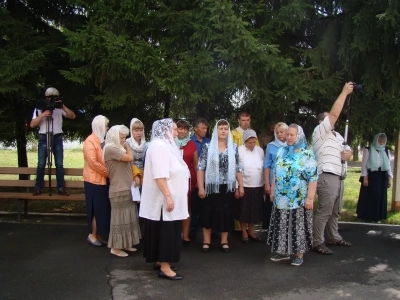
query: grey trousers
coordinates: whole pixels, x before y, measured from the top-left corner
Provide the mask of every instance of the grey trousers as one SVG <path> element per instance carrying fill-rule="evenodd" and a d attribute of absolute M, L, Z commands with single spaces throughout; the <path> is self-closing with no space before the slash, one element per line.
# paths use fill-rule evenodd
<path fill-rule="evenodd" d="M 313 247 L 317 246 L 325 241 L 324 236 L 324 231 L 326 234 L 327 242 L 336 242 L 342 240 L 342 238 L 338 232 L 338 220 L 342 205 L 343 190 L 344 182 L 340 180 L 339 176 L 329 173 L 322 173 L 319 177 L 317 184 L 318 208 L 313 221 Z"/>

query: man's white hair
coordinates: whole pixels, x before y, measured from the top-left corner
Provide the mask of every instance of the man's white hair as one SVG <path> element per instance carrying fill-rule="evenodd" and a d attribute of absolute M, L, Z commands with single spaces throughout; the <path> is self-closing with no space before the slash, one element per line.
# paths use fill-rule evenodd
<path fill-rule="evenodd" d="M 48 97 L 55 96 L 59 96 L 59 92 L 56 88 L 52 87 L 48 88 L 45 92 L 45 96 Z"/>

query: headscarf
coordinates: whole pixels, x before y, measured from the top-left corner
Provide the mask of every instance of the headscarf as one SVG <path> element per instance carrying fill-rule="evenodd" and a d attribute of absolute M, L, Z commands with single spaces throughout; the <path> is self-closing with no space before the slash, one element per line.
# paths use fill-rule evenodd
<path fill-rule="evenodd" d="M 302 127 L 296 124 L 290 124 L 289 128 L 294 126 L 292 125 L 297 125 L 297 135 L 295 141 L 293 145 L 286 145 L 285 147 L 281 148 L 281 150 L 279 154 L 282 158 L 287 155 L 291 159 L 293 159 L 294 151 L 294 150 L 299 149 L 304 149 L 308 147 L 305 135 L 303 130 Z"/>
<path fill-rule="evenodd" d="M 188 143 L 190 139 L 190 134 L 188 129 L 187 135 L 182 139 L 179 139 L 177 135 L 177 137 L 175 137 L 175 141 L 176 145 L 180 148 L 184 147 Z M 182 120 L 178 122 L 183 122 L 181 121 L 188 123 L 184 120 Z"/>
<path fill-rule="evenodd" d="M 101 144 L 102 142 L 103 144 L 106 133 L 106 125 L 107 119 L 106 117 L 102 115 L 99 115 L 95 117 L 92 122 L 92 130 L 95 135 L 99 138 L 100 142 Z"/>
<path fill-rule="evenodd" d="M 287 146 L 286 140 L 285 142 L 280 141 L 277 136 L 276 131 L 276 129 L 284 126 L 284 124 L 287 128 L 287 126 L 288 125 L 282 122 L 280 122 L 275 126 L 274 133 L 274 140 L 271 142 L 269 143 L 274 145 L 278 148 L 279 148 Z M 286 130 L 287 131 L 289 129 L 286 129 Z"/>
<path fill-rule="evenodd" d="M 188 172 L 187 166 L 183 159 L 180 151 L 175 143 L 172 132 L 173 131 L 173 127 L 174 121 L 170 118 L 166 118 L 164 119 L 158 120 L 154 122 L 152 126 L 152 130 L 151 141 L 158 140 L 162 140 L 165 144 L 166 148 L 169 149 L 178 160 L 179 162 L 185 166 Z"/>
<path fill-rule="evenodd" d="M 253 137 L 257 139 L 257 135 L 255 131 L 251 129 L 247 129 L 247 130 L 243 132 L 243 144 L 245 144 L 245 143 L 249 138 Z"/>
<path fill-rule="evenodd" d="M 367 169 L 369 169 L 372 171 L 377 171 L 380 166 L 382 171 L 389 171 L 390 169 L 390 164 L 388 156 L 385 151 L 387 140 L 387 136 L 383 133 L 380 133 L 376 134 L 371 145 L 370 146 L 370 153 L 369 158 L 367 164 Z M 385 140 L 384 145 L 379 145 L 378 143 L 379 137 L 383 137 Z M 378 154 L 380 157 L 381 167 L 379 164 Z"/>
<path fill-rule="evenodd" d="M 219 164 L 220 152 L 218 146 L 218 125 L 220 121 L 226 121 L 228 125 L 227 149 L 228 161 L 227 184 L 227 192 L 234 191 L 236 184 L 236 166 L 235 151 L 230 130 L 229 122 L 225 120 L 221 119 L 216 124 L 213 131 L 211 140 L 208 148 L 207 159 L 207 164 L 205 174 L 205 178 L 206 194 L 219 193 L 219 188 L 220 182 L 219 183 L 220 169 L 219 171 L 220 162 Z"/>
<path fill-rule="evenodd" d="M 129 130 L 126 126 L 122 125 L 113 125 L 108 131 L 106 135 L 105 144 L 103 151 L 103 161 L 104 159 L 104 154 L 106 150 L 106 148 L 114 148 L 126 152 L 125 148 L 120 144 L 120 133 L 122 134 L 126 130 L 129 134 Z"/>
<path fill-rule="evenodd" d="M 130 131 L 131 137 L 126 140 L 126 142 L 130 147 L 132 149 L 136 152 L 138 152 L 140 153 L 144 151 L 146 142 L 145 139 L 145 133 L 143 128 L 143 136 L 142 134 L 140 145 L 138 144 L 132 135 L 132 127 L 134 123 L 138 121 L 143 124 L 140 120 L 136 118 L 132 118 L 131 122 L 130 123 Z"/>

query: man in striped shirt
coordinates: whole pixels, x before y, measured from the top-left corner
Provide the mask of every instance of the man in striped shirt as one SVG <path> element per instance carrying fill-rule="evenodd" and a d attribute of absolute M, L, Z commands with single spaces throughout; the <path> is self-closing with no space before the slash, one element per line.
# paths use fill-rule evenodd
<path fill-rule="evenodd" d="M 334 131 L 334 126 L 337 121 L 342 110 L 347 96 L 352 93 L 353 89 L 352 82 L 348 82 L 344 86 L 342 91 L 329 112 L 322 113 L 318 115 L 319 124 L 314 130 L 312 137 L 312 143 L 313 149 L 318 165 L 318 172 L 319 176 L 317 185 L 318 205 L 318 210 L 314 217 L 313 250 L 321 254 L 330 255 L 334 253 L 325 245 L 324 232 L 326 232 L 327 244 L 332 245 L 351 246 L 351 243 L 344 241 L 338 232 L 338 219 L 341 208 L 341 204 L 343 192 L 343 180 L 345 176 L 346 166 L 345 162 L 351 157 L 351 149 L 347 146 L 343 145 L 344 139 L 340 134 Z"/>

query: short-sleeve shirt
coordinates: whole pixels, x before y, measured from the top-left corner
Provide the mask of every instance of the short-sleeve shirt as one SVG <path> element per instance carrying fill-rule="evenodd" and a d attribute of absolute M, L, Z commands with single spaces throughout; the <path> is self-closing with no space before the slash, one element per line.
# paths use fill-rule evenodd
<path fill-rule="evenodd" d="M 162 220 L 167 221 L 182 220 L 188 218 L 188 203 L 187 196 L 189 184 L 189 176 L 187 166 L 182 163 L 175 157 L 173 153 L 168 147 L 164 141 L 155 139 L 149 143 L 146 154 L 146 161 L 145 165 L 140 208 L 139 216 L 151 220 L 160 221 L 162 211 Z M 160 178 L 166 178 L 169 191 L 174 202 L 174 209 L 170 212 L 166 212 L 166 199 L 159 188 L 155 180 Z"/>
<path fill-rule="evenodd" d="M 201 142 L 197 139 L 196 135 L 192 135 L 190 139 L 195 143 L 199 157 L 202 151 L 202 149 L 205 144 L 210 142 L 210 139 L 206 137 L 203 138 Z"/>
<path fill-rule="evenodd" d="M 187 144 L 183 147 L 180 149 L 183 150 L 183 158 L 189 169 L 190 173 L 190 178 L 191 184 L 190 188 L 192 189 L 196 186 L 197 182 L 196 168 L 195 167 L 193 162 L 194 154 L 197 150 L 197 148 L 195 142 L 191 140 L 189 140 Z"/>
<path fill-rule="evenodd" d="M 123 149 L 119 149 L 112 147 L 104 147 L 104 158 L 110 181 L 109 197 L 112 198 L 119 196 L 125 196 L 131 194 L 132 176 L 131 166 L 130 162 L 121 161 L 122 156 L 127 152 Z"/>
<path fill-rule="evenodd" d="M 63 121 L 62 119 L 66 114 L 67 113 L 63 110 L 57 108 L 53 110 L 52 117 L 52 126 L 53 127 L 49 128 L 49 132 L 53 132 L 54 135 L 57 134 L 63 133 L 62 129 L 62 125 Z M 39 126 L 39 134 L 46 134 L 47 132 L 46 127 L 47 125 L 46 118 L 44 118 L 40 121 Z M 39 109 L 35 109 L 33 113 L 32 120 L 37 118 L 42 112 L 43 111 Z"/>
<path fill-rule="evenodd" d="M 261 187 L 264 185 L 263 168 L 263 163 L 264 153 L 261 147 L 255 146 L 252 151 L 248 149 L 245 145 L 241 145 L 243 146 L 238 147 L 239 159 L 243 175 L 243 186 L 250 188 L 257 187 Z"/>
<path fill-rule="evenodd" d="M 274 144 L 273 143 L 269 143 L 267 146 L 266 151 L 264 162 L 264 169 L 270 168 L 270 174 L 269 183 L 272 184 L 273 174 L 275 166 L 275 162 L 277 154 L 280 148 L 281 147 L 278 147 Z"/>
<path fill-rule="evenodd" d="M 322 122 L 315 128 L 312 137 L 312 143 L 313 149 L 318 165 L 318 174 L 325 172 L 332 173 L 338 175 L 345 175 L 342 172 L 341 153 L 343 150 L 343 146 L 344 138 L 337 132 L 333 131 L 333 128 L 330 122 L 329 116 L 326 116 Z M 350 149 L 350 147 L 346 146 L 345 150 Z M 345 162 L 345 168 L 348 166 Z"/>
<path fill-rule="evenodd" d="M 304 207 L 308 191 L 308 186 L 309 182 L 318 181 L 317 164 L 313 152 L 307 149 L 302 149 L 294 154 L 291 160 L 288 155 L 282 156 L 278 155 L 277 158 L 275 168 L 275 178 L 274 201 L 274 205 L 279 209 L 285 210 L 296 209 L 300 207 Z"/>

